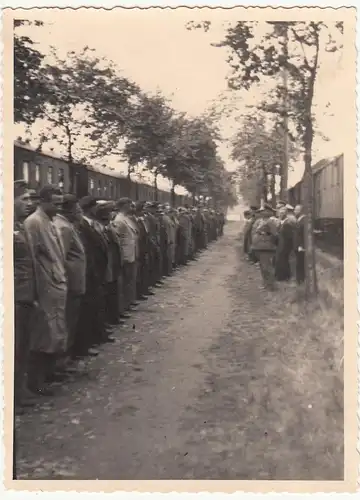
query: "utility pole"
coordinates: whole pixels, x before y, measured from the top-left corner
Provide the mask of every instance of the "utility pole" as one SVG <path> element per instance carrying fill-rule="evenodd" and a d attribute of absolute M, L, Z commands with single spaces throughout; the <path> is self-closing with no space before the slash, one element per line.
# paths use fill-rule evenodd
<path fill-rule="evenodd" d="M 282 116 L 283 140 L 283 158 L 281 168 L 280 191 L 280 199 L 287 201 L 288 170 L 289 166 L 289 147 L 288 124 L 288 72 L 287 68 L 288 52 L 288 29 L 290 25 L 294 24 L 294 22 L 278 21 L 268 21 L 268 24 L 270 24 L 277 28 L 278 34 L 284 39 L 283 48 L 283 67 L 281 73 L 283 88 Z"/>

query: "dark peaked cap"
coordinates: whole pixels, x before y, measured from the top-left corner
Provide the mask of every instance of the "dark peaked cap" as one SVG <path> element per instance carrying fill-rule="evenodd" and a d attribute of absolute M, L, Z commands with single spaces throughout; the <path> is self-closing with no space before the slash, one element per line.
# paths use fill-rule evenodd
<path fill-rule="evenodd" d="M 78 201 L 77 197 L 75 195 L 71 194 L 66 194 L 63 196 L 62 209 L 66 211 L 70 211 L 77 205 Z"/>
<path fill-rule="evenodd" d="M 107 202 L 105 203 L 96 205 L 95 213 L 96 217 L 100 218 L 107 217 L 112 211 L 114 207 L 113 203 L 111 202 Z"/>
<path fill-rule="evenodd" d="M 128 205 L 133 203 L 132 199 L 125 197 L 121 198 L 116 202 L 116 207 L 119 208 L 124 207 L 122 206 Z"/>
<path fill-rule="evenodd" d="M 27 190 L 28 186 L 27 182 L 23 179 L 19 180 L 14 181 L 14 198 L 16 198 L 23 195 Z"/>
<path fill-rule="evenodd" d="M 87 210 L 94 207 L 96 204 L 96 198 L 90 195 L 84 196 L 86 197 L 81 198 L 79 202 L 80 206 L 83 210 Z"/>

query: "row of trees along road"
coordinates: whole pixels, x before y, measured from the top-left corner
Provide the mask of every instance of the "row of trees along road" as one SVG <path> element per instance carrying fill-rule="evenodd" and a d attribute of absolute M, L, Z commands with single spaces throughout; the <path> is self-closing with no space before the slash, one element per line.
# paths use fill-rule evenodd
<path fill-rule="evenodd" d="M 218 142 L 222 139 L 213 121 L 206 114 L 195 118 L 174 110 L 169 101 L 159 93 L 151 95 L 145 92 L 134 82 L 125 77 L 113 62 L 97 56 L 95 50 L 85 47 L 80 53 L 70 52 L 62 59 L 53 47 L 49 58 L 39 51 L 34 40 L 24 34 L 24 28 L 31 26 L 32 30 L 42 29 L 43 25 L 41 21 L 32 22 L 18 19 L 14 24 L 14 121 L 28 125 L 28 131 L 35 122 L 45 123 L 38 142 L 39 151 L 47 141 L 55 141 L 66 150 L 68 163 L 81 162 L 90 165 L 108 156 L 117 157 L 128 164 L 128 179 L 131 180 L 131 174 L 147 171 L 153 174 L 156 193 L 159 174 L 171 181 L 173 202 L 176 186 L 183 186 L 196 200 L 199 196 L 211 198 L 216 206 L 225 208 L 236 205 L 237 201 L 231 175 L 226 171 L 224 163 L 218 153 Z"/>
<path fill-rule="evenodd" d="M 264 23 L 240 21 L 226 28 L 224 39 L 212 45 L 228 50 L 228 62 L 232 71 L 227 81 L 230 90 L 246 92 L 255 86 L 260 87 L 264 83 L 272 82 L 271 92 L 254 108 L 258 115 L 246 118 L 242 128 L 233 139 L 233 158 L 242 161 L 239 171 L 241 187 L 249 186 L 254 179 L 265 179 L 266 174 L 272 174 L 274 165 L 282 166 L 282 177 L 287 179 L 287 159 L 301 154 L 304 162 L 303 193 L 303 205 L 307 216 L 306 239 L 306 294 L 309 299 L 318 293 L 313 235 L 313 192 L 312 169 L 312 147 L 315 130 L 315 124 L 313 113 L 315 83 L 319 67 L 325 52 L 335 53 L 342 48 L 343 22 L 329 24 L 319 21 L 301 22 L 268 22 L 264 30 Z M 202 29 L 206 31 L 211 30 L 211 21 L 192 22 L 187 25 L 188 29 Z M 270 131 L 265 129 L 264 116 L 271 119 L 273 125 Z M 286 187 L 283 180 L 281 196 L 286 197 Z M 281 134 L 284 140 L 279 140 Z"/>

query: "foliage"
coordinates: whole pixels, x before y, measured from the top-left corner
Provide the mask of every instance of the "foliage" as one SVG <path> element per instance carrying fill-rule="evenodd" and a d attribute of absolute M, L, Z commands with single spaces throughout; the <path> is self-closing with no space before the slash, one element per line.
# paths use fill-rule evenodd
<path fill-rule="evenodd" d="M 270 79 L 275 83 L 275 99 L 260 103 L 258 108 L 281 119 L 285 117 L 292 121 L 304 153 L 305 172 L 304 177 L 304 205 L 307 216 L 306 238 L 306 281 L 307 295 L 311 296 L 317 293 L 317 285 L 313 236 L 313 221 L 312 146 L 314 134 L 314 123 L 312 114 L 315 84 L 320 58 L 326 52 L 335 52 L 342 47 L 343 23 L 338 21 L 330 26 L 321 21 L 275 22 L 267 22 L 267 30 L 259 29 L 259 23 L 240 21 L 227 29 L 224 40 L 214 45 L 228 49 L 229 55 L 228 62 L 232 71 L 228 81 L 229 88 L 235 90 L 248 90 L 253 86 Z M 209 22 L 204 23 L 190 23 L 187 29 L 202 28 L 206 31 L 210 28 Z"/>
<path fill-rule="evenodd" d="M 51 127 L 57 130 L 50 134 L 47 130 L 43 136 L 43 141 L 54 139 L 67 148 L 69 162 L 74 160 L 74 146 L 78 145 L 76 156 L 77 161 L 85 161 L 89 152 L 90 158 L 95 156 L 93 147 L 86 150 L 77 139 L 81 138 L 81 143 L 93 133 L 92 142 L 90 146 L 97 145 L 95 132 L 97 128 L 97 120 L 105 119 L 109 114 L 113 115 L 114 102 L 117 102 L 115 111 L 122 108 L 129 98 L 135 87 L 127 79 L 118 77 L 114 64 L 104 58 L 100 59 L 93 54 L 93 50 L 86 46 L 79 55 L 70 51 L 64 60 L 60 59 L 54 50 L 53 55 L 54 63 L 45 67 L 47 83 L 53 89 L 45 110 L 45 116 Z M 124 130 L 125 117 L 122 121 L 122 130 Z M 119 124 L 119 116 L 116 116 L 116 123 Z"/>
<path fill-rule="evenodd" d="M 42 116 L 44 107 L 48 97 L 48 89 L 45 83 L 40 77 L 43 67 L 44 55 L 35 48 L 35 43 L 30 37 L 19 34 L 21 27 L 34 25 L 35 27 L 39 27 L 43 24 L 39 21 L 30 22 L 26 20 L 14 19 L 14 123 L 21 123 L 32 124 L 37 118 Z"/>
<path fill-rule="evenodd" d="M 31 115 L 33 121 L 38 117 L 44 118 L 47 124 L 40 135 L 39 150 L 47 141 L 55 141 L 66 149 L 68 162 L 87 162 L 115 155 L 128 163 L 128 178 L 133 171 L 148 171 L 153 173 L 155 188 L 159 174 L 171 180 L 173 191 L 179 184 L 195 196 L 201 194 L 226 202 L 234 203 L 234 199 L 230 179 L 222 162 L 217 153 L 217 143 L 221 138 L 215 125 L 209 116 L 189 117 L 174 110 L 171 104 L 161 93 L 147 94 L 135 84 L 121 74 L 113 62 L 96 56 L 93 49 L 86 47 L 80 53 L 70 52 L 62 59 L 52 47 L 51 59 L 45 59 L 40 54 L 37 69 L 37 82 L 45 89 L 41 96 L 43 100 L 38 112 Z M 24 73 L 18 73 L 18 80 L 24 79 Z M 21 85 L 27 86 L 22 80 Z"/>
<path fill-rule="evenodd" d="M 251 203 L 255 203 L 254 197 L 261 198 L 264 192 L 264 198 L 267 199 L 268 191 L 267 178 L 278 174 L 277 166 L 282 164 L 283 158 L 283 129 L 279 126 L 273 126 L 269 129 L 266 125 L 266 120 L 263 114 L 257 115 L 247 115 L 244 119 L 241 127 L 235 134 L 232 139 L 232 149 L 231 158 L 238 163 L 238 174 L 240 191 L 244 199 L 251 198 Z M 292 142 L 290 144 L 290 158 L 295 158 L 297 155 L 297 150 Z M 250 188 L 251 193 L 247 193 Z M 253 192 L 257 190 L 257 195 Z"/>

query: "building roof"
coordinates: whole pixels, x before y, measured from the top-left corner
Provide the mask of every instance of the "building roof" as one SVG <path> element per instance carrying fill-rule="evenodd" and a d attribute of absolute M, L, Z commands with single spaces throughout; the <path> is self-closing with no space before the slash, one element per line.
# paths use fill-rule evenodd
<path fill-rule="evenodd" d="M 318 162 L 312 167 L 313 173 L 316 173 L 320 171 L 331 164 L 338 161 L 343 155 L 343 153 L 340 154 L 329 158 L 323 159 Z"/>
<path fill-rule="evenodd" d="M 322 159 L 313 165 L 312 168 L 313 174 L 314 174 L 322 170 L 326 167 L 333 163 L 338 161 L 342 156 L 343 158 L 343 153 L 327 158 Z M 303 178 L 304 172 L 304 165 L 301 161 L 301 169 L 299 168 L 294 172 L 292 172 L 291 179 L 289 174 L 288 189 L 291 189 L 301 182 Z M 299 166 L 300 168 L 300 161 Z"/>

